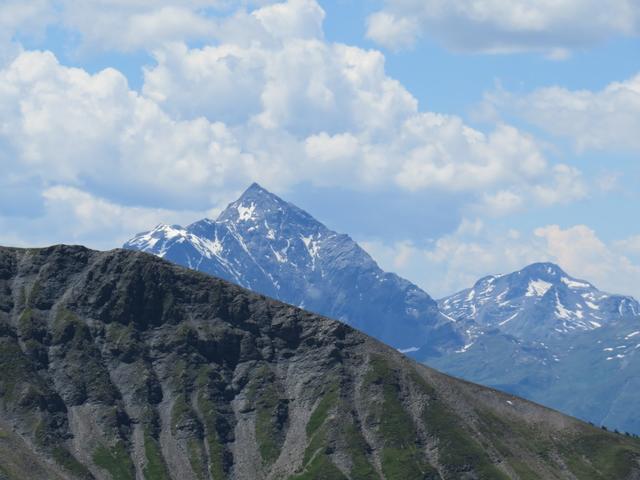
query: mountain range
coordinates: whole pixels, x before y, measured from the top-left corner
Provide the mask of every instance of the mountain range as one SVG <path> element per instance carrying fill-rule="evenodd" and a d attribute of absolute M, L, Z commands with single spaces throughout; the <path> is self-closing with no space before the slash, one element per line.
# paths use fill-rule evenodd
<path fill-rule="evenodd" d="M 344 322 L 398 349 L 415 359 L 453 375 L 516 394 L 592 422 L 640 434 L 640 419 L 634 411 L 640 397 L 640 358 L 637 353 L 640 342 L 640 307 L 633 298 L 601 292 L 589 282 L 572 277 L 556 265 L 549 263 L 534 264 L 512 274 L 483 277 L 473 287 L 436 302 L 422 289 L 392 273 L 382 271 L 373 259 L 349 237 L 332 231 L 305 212 L 254 183 L 239 199 L 229 205 L 216 220 L 204 219 L 187 227 L 160 225 L 131 239 L 123 248 L 151 253 L 172 262 L 210 274 L 280 300 Z"/>
<path fill-rule="evenodd" d="M 204 219 L 186 227 L 161 225 L 150 231 L 139 234 L 124 245 L 125 249 L 144 251 L 178 264 L 210 274 L 287 303 L 342 321 L 402 350 L 419 348 L 434 354 L 464 345 L 462 336 L 454 329 L 450 320 L 440 313 L 436 301 L 420 288 L 395 274 L 382 271 L 371 257 L 347 235 L 332 231 L 304 211 L 262 188 L 254 183 L 215 220 Z"/>
<path fill-rule="evenodd" d="M 347 325 L 259 295 L 232 284 L 143 253 L 123 250 L 96 252 L 80 247 L 57 246 L 43 249 L 0 248 L 0 476 L 4 480 L 197 480 L 244 479 L 267 480 L 548 479 L 630 480 L 640 477 L 640 440 L 609 432 L 516 397 L 446 376 L 416 362 Z"/>
<path fill-rule="evenodd" d="M 604 293 L 586 281 L 573 278 L 555 264 L 538 262 L 512 274 L 484 277 L 472 287 L 439 301 L 441 311 L 452 319 L 466 335 L 465 346 L 444 356 L 428 358 L 429 364 L 451 374 L 514 393 L 590 421 L 632 432 L 640 432 L 640 417 L 633 406 L 640 402 L 640 304 L 631 297 Z"/>

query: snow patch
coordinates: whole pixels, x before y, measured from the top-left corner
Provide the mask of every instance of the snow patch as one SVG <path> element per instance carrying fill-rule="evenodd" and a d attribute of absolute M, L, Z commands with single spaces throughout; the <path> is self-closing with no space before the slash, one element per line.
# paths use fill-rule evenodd
<path fill-rule="evenodd" d="M 398 349 L 399 352 L 404 354 L 409 353 L 415 352 L 419 350 L 419 347 L 410 347 L 408 348 L 402 349 Z"/>
<path fill-rule="evenodd" d="M 533 280 L 529 282 L 528 289 L 525 296 L 530 297 L 536 296 L 540 297 L 544 295 L 552 286 L 552 284 L 543 280 Z"/>
<path fill-rule="evenodd" d="M 499 323 L 500 327 L 501 326 L 509 322 L 515 318 L 520 312 L 517 312 L 505 320 Z"/>
<path fill-rule="evenodd" d="M 562 277 L 561 280 L 564 284 L 571 288 L 580 288 L 584 289 L 587 288 L 591 288 L 591 285 L 587 283 L 581 282 L 567 278 L 568 277 Z"/>
<path fill-rule="evenodd" d="M 472 345 L 473 347 L 474 342 L 473 342 L 463 346 L 464 347 L 459 350 L 458 350 L 454 353 L 465 353 Z"/>
<path fill-rule="evenodd" d="M 237 206 L 238 216 L 239 221 L 247 221 L 252 219 L 255 211 L 256 206 L 254 202 L 251 202 L 250 206 L 246 207 L 241 204 Z"/>
<path fill-rule="evenodd" d="M 570 319 L 571 317 L 570 311 L 566 309 L 559 299 L 557 292 L 556 293 L 556 304 L 555 313 L 558 318 Z"/>

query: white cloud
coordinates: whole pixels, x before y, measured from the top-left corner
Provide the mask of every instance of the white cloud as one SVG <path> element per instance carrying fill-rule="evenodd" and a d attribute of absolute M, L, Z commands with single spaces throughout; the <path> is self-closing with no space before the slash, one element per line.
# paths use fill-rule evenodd
<path fill-rule="evenodd" d="M 293 0 L 231 15 L 219 23 L 219 44 L 197 49 L 175 42 L 155 49 L 156 65 L 147 69 L 141 94 L 130 88 L 123 74 L 113 68 L 91 74 L 82 69 L 65 67 L 50 52 L 22 52 L 0 72 L 0 165 L 10 186 L 27 183 L 43 192 L 53 185 L 88 192 L 110 204 L 155 210 L 168 209 L 197 211 L 221 204 L 253 180 L 279 191 L 300 183 L 356 189 L 394 189 L 410 192 L 436 190 L 453 195 L 465 195 L 479 213 L 484 201 L 494 215 L 507 214 L 534 204 L 550 205 L 580 198 L 585 192 L 579 173 L 566 166 L 549 164 L 535 138 L 503 123 L 486 133 L 468 127 L 459 117 L 420 111 L 417 100 L 397 81 L 386 74 L 383 53 L 324 41 L 321 27 L 324 13 L 313 0 Z M 128 6 L 136 9 L 159 3 L 139 0 Z M 249 27 L 248 35 L 237 35 L 244 27 Z M 554 193 L 561 186 L 564 196 Z M 113 9 L 121 4 L 108 2 Z"/>
<path fill-rule="evenodd" d="M 557 225 L 549 225 L 538 228 L 531 232 L 522 232 L 491 227 L 478 220 L 472 221 L 464 220 L 456 232 L 442 237 L 431 244 L 421 245 L 405 241 L 390 245 L 379 242 L 364 242 L 367 248 L 383 267 L 414 280 L 438 298 L 471 286 L 480 278 L 488 274 L 507 273 L 520 269 L 533 262 L 550 261 L 558 264 L 571 275 L 593 282 L 600 288 L 613 293 L 630 294 L 640 298 L 640 257 L 632 256 L 640 252 L 640 243 L 637 236 L 617 242 L 606 243 L 597 236 L 596 232 L 584 225 L 576 225 L 565 229 Z"/>
<path fill-rule="evenodd" d="M 578 90 L 570 90 L 560 87 L 551 87 L 539 89 L 528 94 L 518 95 L 501 90 L 485 95 L 484 110 L 489 111 L 515 114 L 553 135 L 569 137 L 579 151 L 591 150 L 636 151 L 640 149 L 640 78 L 639 74 L 623 82 L 613 82 L 600 91 Z"/>
<path fill-rule="evenodd" d="M 390 48 L 404 47 L 413 44 L 420 35 L 431 36 L 453 50 L 489 53 L 507 53 L 525 51 L 540 51 L 555 59 L 565 58 L 570 50 L 588 47 L 613 37 L 638 35 L 640 31 L 640 4 L 634 0 L 612 0 L 605 2 L 596 0 L 386 0 L 384 8 L 369 17 L 367 35 L 375 41 Z"/>
<path fill-rule="evenodd" d="M 19 33 L 23 36 L 37 37 L 42 35 L 47 24 L 51 22 L 54 17 L 52 7 L 48 0 L 4 0 L 0 4 L 0 67 L 4 66 L 17 57 L 23 49 L 15 37 Z"/>
<path fill-rule="evenodd" d="M 7 69 L 0 71 L 0 141 L 11 153 L 0 157 L 5 172 L 39 178 L 43 185 L 60 182 L 78 186 L 88 183 L 98 190 L 117 196 L 119 192 L 135 192 L 155 203 L 170 204 L 198 203 L 207 204 L 217 199 L 215 189 L 239 175 L 240 181 L 247 181 L 246 173 L 254 167 L 252 156 L 241 151 L 234 136 L 224 124 L 199 118 L 186 121 L 175 120 L 167 115 L 153 102 L 128 89 L 126 80 L 117 70 L 107 69 L 92 76 L 83 70 L 62 67 L 51 53 L 31 52 L 22 54 Z"/>
<path fill-rule="evenodd" d="M 190 217 L 194 219 L 203 217 L 206 212 L 190 212 L 186 211 L 176 212 L 172 210 L 122 206 L 94 196 L 84 191 L 72 187 L 62 186 L 54 186 L 43 191 L 43 196 L 45 203 L 46 215 L 53 219 L 60 220 L 71 214 L 72 222 L 65 221 L 61 222 L 65 224 L 65 238 L 84 238 L 88 235 L 98 237 L 105 236 L 109 241 L 103 241 L 104 248 L 110 245 L 114 236 L 121 244 L 131 237 L 132 232 L 145 231 L 151 226 L 161 223 L 172 223 L 178 220 L 183 221 Z"/>
<path fill-rule="evenodd" d="M 120 246 L 136 232 L 144 231 L 159 223 L 172 223 L 185 222 L 216 214 L 211 211 L 186 211 L 123 206 L 95 196 L 85 191 L 71 187 L 58 185 L 46 188 L 41 192 L 43 208 L 39 215 L 31 218 L 17 217 L 0 217 L 0 244 L 7 245 L 31 247 L 36 246 L 46 246 L 57 243 L 81 243 L 95 248 L 108 249 Z"/>
<path fill-rule="evenodd" d="M 4 36 L 9 39 L 20 30 L 23 34 L 39 34 L 48 22 L 52 21 L 54 11 L 51 3 L 47 0 L 4 0 L 0 6 L 0 36 Z"/>
<path fill-rule="evenodd" d="M 419 24 L 416 18 L 412 17 L 397 17 L 391 13 L 383 12 L 378 12 L 367 18 L 367 37 L 385 46 L 394 50 L 398 50 L 408 48 L 412 46 L 420 35 Z"/>
<path fill-rule="evenodd" d="M 533 193 L 532 186 L 551 189 L 557 177 L 534 138 L 506 125 L 501 125 L 488 134 L 469 128 L 459 117 L 419 111 L 417 101 L 401 84 L 386 74 L 384 57 L 380 52 L 324 42 L 319 34 L 305 39 L 296 28 L 289 38 L 278 37 L 278 42 L 266 42 L 261 31 L 258 44 L 230 35 L 225 44 L 195 49 L 175 45 L 156 51 L 157 65 L 146 70 L 143 93 L 178 118 L 204 117 L 225 122 L 253 148 L 259 146 L 261 156 L 277 139 L 290 148 L 289 152 L 278 149 L 279 160 L 287 165 L 283 180 L 300 179 L 324 185 L 355 185 L 374 186 L 386 183 L 411 191 L 434 188 L 450 191 L 491 191 L 495 188 L 515 185 L 530 198 L 548 203 L 555 202 Z M 306 18 L 302 23 L 314 25 L 323 19 L 323 12 L 309 7 L 308 2 L 288 2 L 267 9 L 287 12 L 286 19 L 296 15 Z M 578 199 L 582 195 L 570 190 L 564 200 Z M 263 18 L 258 12 L 252 13 L 252 19 Z M 203 92 L 196 97 L 194 91 Z"/>
<path fill-rule="evenodd" d="M 65 29 L 79 37 L 81 48 L 92 51 L 103 50 L 133 51 L 151 48 L 171 41 L 213 40 L 222 27 L 217 17 L 231 10 L 250 8 L 256 5 L 266 5 L 277 0 L 183 0 L 179 2 L 172 0 L 4 0 L 0 7 L 0 40 L 10 38 L 16 34 L 32 36 L 41 34 L 48 25 Z"/>
<path fill-rule="evenodd" d="M 616 242 L 616 247 L 621 251 L 632 257 L 636 257 L 640 263 L 640 234 Z"/>
<path fill-rule="evenodd" d="M 81 35 L 82 45 L 85 49 L 114 50 L 132 51 L 152 47 L 169 41 L 207 39 L 213 38 L 215 30 L 215 22 L 203 14 L 203 9 L 221 7 L 222 2 L 215 0 L 187 0 L 178 3 L 170 0 L 135 0 L 131 1 L 87 0 L 80 2 L 73 0 L 61 0 L 57 19 L 57 23 Z"/>

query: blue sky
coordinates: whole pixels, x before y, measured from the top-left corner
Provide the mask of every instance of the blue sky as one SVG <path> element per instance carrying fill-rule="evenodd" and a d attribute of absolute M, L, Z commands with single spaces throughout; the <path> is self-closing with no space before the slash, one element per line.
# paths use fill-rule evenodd
<path fill-rule="evenodd" d="M 81 4 L 68 0 L 7 0 L 0 7 L 0 163 L 5 174 L 0 180 L 0 243 L 14 245 L 81 243 L 97 248 L 114 248 L 136 233 L 160 222 L 185 224 L 206 215 L 213 216 L 254 180 L 302 207 L 336 230 L 347 232 L 363 244 L 384 268 L 399 272 L 438 297 L 467 286 L 480 276 L 517 269 L 533 261 L 550 260 L 608 290 L 640 296 L 640 229 L 638 225 L 640 166 L 640 7 L 634 1 L 549 0 L 386 0 L 306 0 L 233 2 L 221 0 L 90 0 Z"/>

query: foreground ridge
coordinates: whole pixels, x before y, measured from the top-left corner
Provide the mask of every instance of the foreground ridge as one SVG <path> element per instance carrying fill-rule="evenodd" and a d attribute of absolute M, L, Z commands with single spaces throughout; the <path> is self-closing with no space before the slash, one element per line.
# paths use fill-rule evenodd
<path fill-rule="evenodd" d="M 635 439 L 609 433 L 527 401 L 443 375 L 406 358 L 394 350 L 346 325 L 247 291 L 230 283 L 175 266 L 150 255 L 128 251 L 94 252 L 81 247 L 57 246 L 38 250 L 0 249 L 0 478 L 17 479 L 274 479 L 458 479 L 462 478 L 631 479 L 640 476 L 640 444 Z"/>

